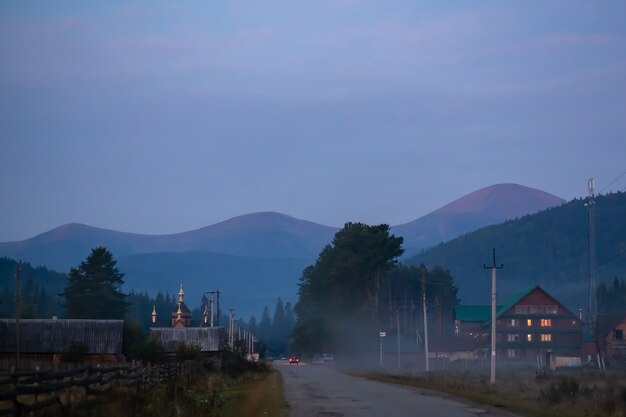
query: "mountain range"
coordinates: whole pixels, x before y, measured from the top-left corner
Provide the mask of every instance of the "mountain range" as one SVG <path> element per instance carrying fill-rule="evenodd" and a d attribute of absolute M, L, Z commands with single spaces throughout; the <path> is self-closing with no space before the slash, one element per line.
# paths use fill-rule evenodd
<path fill-rule="evenodd" d="M 27 261 L 34 265 L 43 265 L 59 271 L 68 271 L 70 267 L 76 266 L 97 246 L 106 246 L 118 261 L 118 268 L 126 274 L 126 288 L 153 293 L 159 290 L 176 292 L 180 282 L 184 283 L 187 294 L 196 294 L 189 304 L 194 305 L 199 302 L 202 292 L 218 288 L 224 290 L 224 302 L 236 304 L 241 314 L 258 314 L 264 305 L 271 305 L 279 295 L 285 300 L 295 301 L 298 280 L 304 267 L 314 262 L 321 249 L 332 241 L 333 236 L 339 229 L 273 212 L 260 212 L 241 216 L 199 229 L 170 235 L 142 235 L 103 229 L 75 223 L 64 225 L 23 241 L 0 243 L 0 256 Z M 410 256 L 435 245 L 488 225 L 519 217 L 562 204 L 565 200 L 542 191 L 515 184 L 500 184 L 484 188 L 462 197 L 427 215 L 410 222 L 392 227 L 392 232 L 405 238 L 405 255 Z"/>
<path fill-rule="evenodd" d="M 497 271 L 497 290 L 502 298 L 537 285 L 541 286 L 575 311 L 582 307 L 586 312 L 589 292 L 590 244 L 596 249 L 592 269 L 597 283 L 611 284 L 612 280 L 626 278 L 626 193 L 621 192 L 597 196 L 593 205 L 595 232 L 592 240 L 589 233 L 589 207 L 586 199 L 575 199 L 563 205 L 512 220 L 482 228 L 431 248 L 403 261 L 416 266 L 423 263 L 427 266 L 442 265 L 451 272 L 459 289 L 459 294 L 464 304 L 489 304 L 491 289 L 491 272 L 488 268 L 493 265 L 492 250 L 496 249 L 496 265 L 504 264 L 504 268 Z"/>

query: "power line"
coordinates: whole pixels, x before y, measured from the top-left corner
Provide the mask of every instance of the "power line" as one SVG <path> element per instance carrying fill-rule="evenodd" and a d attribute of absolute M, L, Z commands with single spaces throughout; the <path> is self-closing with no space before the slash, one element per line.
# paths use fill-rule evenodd
<path fill-rule="evenodd" d="M 625 170 L 614 179 L 611 182 L 598 192 L 599 195 L 614 183 L 619 180 L 622 176 L 626 175 L 626 170 Z M 626 187 L 625 187 L 622 191 L 626 190 Z"/>

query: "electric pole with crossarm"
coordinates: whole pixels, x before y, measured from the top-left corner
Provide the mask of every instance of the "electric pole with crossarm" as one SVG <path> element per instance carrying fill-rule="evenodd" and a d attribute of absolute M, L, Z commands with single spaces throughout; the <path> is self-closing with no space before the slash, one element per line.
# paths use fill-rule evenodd
<path fill-rule="evenodd" d="M 492 269 L 492 297 L 491 332 L 491 376 L 490 383 L 495 384 L 496 357 L 496 269 L 503 269 L 503 264 L 496 266 L 495 248 L 493 248 L 493 265 L 490 267 L 484 265 L 484 269 Z"/>

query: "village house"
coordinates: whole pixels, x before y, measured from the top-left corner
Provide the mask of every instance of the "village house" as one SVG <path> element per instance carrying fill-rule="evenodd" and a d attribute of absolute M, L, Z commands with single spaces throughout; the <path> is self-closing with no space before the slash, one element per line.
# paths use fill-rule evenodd
<path fill-rule="evenodd" d="M 626 330 L 626 314 L 615 314 L 611 315 L 599 315 L 597 319 L 597 328 L 598 348 L 607 366 L 614 368 L 626 368 L 626 340 L 625 336 Z"/>
<path fill-rule="evenodd" d="M 496 335 L 497 355 L 498 361 L 521 362 L 530 362 L 549 367 L 579 365 L 582 345 L 582 323 L 579 317 L 572 313 L 557 300 L 537 285 L 531 289 L 523 291 L 511 297 L 496 310 Z M 485 347 L 489 346 L 491 330 L 491 306 L 458 306 L 455 310 L 455 329 L 458 336 L 470 335 L 479 339 Z"/>

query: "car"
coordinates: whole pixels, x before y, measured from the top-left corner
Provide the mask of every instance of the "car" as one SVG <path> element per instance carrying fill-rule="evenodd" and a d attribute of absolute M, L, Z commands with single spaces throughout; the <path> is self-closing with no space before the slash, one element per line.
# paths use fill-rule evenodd
<path fill-rule="evenodd" d="M 299 363 L 299 359 L 298 357 L 294 355 L 295 356 L 291 356 L 289 360 L 289 365 L 294 364 L 298 365 Z"/>

